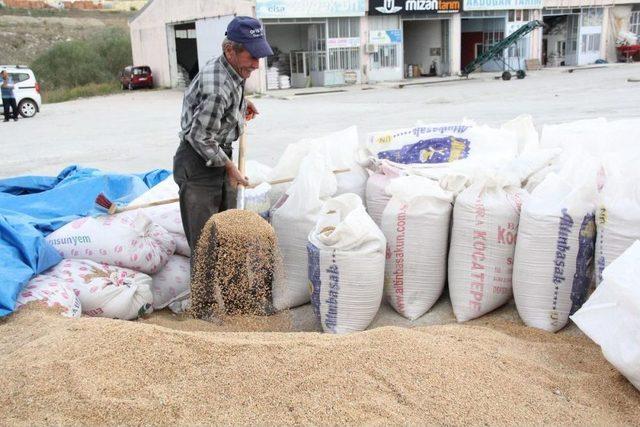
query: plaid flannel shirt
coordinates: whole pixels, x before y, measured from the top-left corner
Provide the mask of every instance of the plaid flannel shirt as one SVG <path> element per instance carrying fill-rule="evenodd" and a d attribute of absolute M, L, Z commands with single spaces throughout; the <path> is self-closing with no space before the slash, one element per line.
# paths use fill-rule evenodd
<path fill-rule="evenodd" d="M 181 130 L 179 134 L 181 141 L 187 141 L 206 162 L 206 166 L 213 167 L 224 166 L 229 159 L 222 148 L 230 148 L 233 141 L 239 137 L 245 121 L 246 102 L 244 98 L 244 81 L 228 62 L 223 54 L 216 59 L 209 61 L 191 83 L 184 96 L 181 120 Z"/>

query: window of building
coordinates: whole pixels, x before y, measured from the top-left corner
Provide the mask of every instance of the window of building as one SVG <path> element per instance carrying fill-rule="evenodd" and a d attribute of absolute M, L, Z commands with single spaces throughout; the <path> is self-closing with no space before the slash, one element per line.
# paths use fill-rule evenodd
<path fill-rule="evenodd" d="M 398 67 L 397 52 L 397 44 L 385 44 L 378 46 L 378 51 L 372 55 L 373 60 L 372 67 L 376 69 L 383 68 L 394 68 Z"/>
<path fill-rule="evenodd" d="M 329 38 L 351 38 L 360 36 L 360 17 L 353 17 L 351 18 L 333 18 L 328 20 L 328 32 Z"/>
<path fill-rule="evenodd" d="M 511 22 L 528 22 L 530 19 L 530 10 L 510 10 L 508 14 L 508 20 Z"/>
<path fill-rule="evenodd" d="M 359 63 L 360 47 L 355 47 L 353 48 L 335 48 L 329 50 L 329 70 L 357 70 L 359 67 Z"/>
<path fill-rule="evenodd" d="M 582 26 L 601 26 L 603 18 L 603 8 L 591 8 L 587 9 L 582 9 Z"/>
<path fill-rule="evenodd" d="M 596 34 L 586 34 L 582 35 L 582 42 L 581 49 L 582 53 L 586 53 L 588 51 L 599 51 L 600 45 L 600 33 Z"/>
<path fill-rule="evenodd" d="M 629 31 L 634 33 L 638 35 L 640 35 L 640 10 L 637 10 L 632 12 L 630 18 L 630 24 Z"/>

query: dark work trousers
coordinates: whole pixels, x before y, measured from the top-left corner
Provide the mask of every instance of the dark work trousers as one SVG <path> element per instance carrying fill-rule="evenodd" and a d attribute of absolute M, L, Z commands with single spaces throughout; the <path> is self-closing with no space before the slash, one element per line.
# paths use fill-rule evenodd
<path fill-rule="evenodd" d="M 7 121 L 11 118 L 17 121 L 18 117 L 18 109 L 15 98 L 2 98 L 3 107 L 4 111 L 4 120 Z M 13 114 L 10 114 L 10 107 Z"/>
<path fill-rule="evenodd" d="M 199 237 L 206 223 L 213 214 L 236 207 L 236 190 L 229 184 L 225 167 L 207 167 L 205 161 L 192 147 L 188 142 L 181 142 L 179 147 L 174 157 L 174 179 L 179 187 L 180 208 L 185 234 L 192 252 L 194 252 Z M 224 149 L 224 151 L 231 160 L 232 157 L 232 148 Z"/>

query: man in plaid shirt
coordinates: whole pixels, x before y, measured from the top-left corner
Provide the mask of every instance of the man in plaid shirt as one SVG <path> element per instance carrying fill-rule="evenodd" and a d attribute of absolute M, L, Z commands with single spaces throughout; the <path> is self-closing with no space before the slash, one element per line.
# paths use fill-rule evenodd
<path fill-rule="evenodd" d="M 245 122 L 254 118 L 258 111 L 252 103 L 244 98 L 244 82 L 257 67 L 259 59 L 273 54 L 264 34 L 263 25 L 255 18 L 238 16 L 228 26 L 223 46 L 223 55 L 208 62 L 194 79 L 185 93 L 181 118 L 180 145 L 174 157 L 174 178 L 179 187 L 181 215 L 185 232 L 190 248 L 194 250 L 200 234 L 205 224 L 213 214 L 236 206 L 234 186 L 238 184 L 247 185 L 248 181 L 239 171 L 232 161 L 232 142 L 240 137 Z"/>

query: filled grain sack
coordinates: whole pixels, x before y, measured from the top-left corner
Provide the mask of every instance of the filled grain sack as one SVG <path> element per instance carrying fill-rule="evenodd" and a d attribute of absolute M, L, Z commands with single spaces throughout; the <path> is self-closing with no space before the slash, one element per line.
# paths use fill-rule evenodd
<path fill-rule="evenodd" d="M 134 220 L 137 214 L 141 212 L 155 223 L 172 233 L 185 235 L 182 222 L 179 201 L 168 204 L 148 207 L 116 214 L 119 216 L 127 216 Z M 154 202 L 177 199 L 179 196 L 179 189 L 173 178 L 173 174 L 141 195 L 129 203 L 128 206 L 138 206 Z"/>
<path fill-rule="evenodd" d="M 438 183 L 423 177 L 409 176 L 396 178 L 385 189 L 392 196 L 382 215 L 382 230 L 387 242 L 384 289 L 386 299 L 399 314 L 411 320 L 417 319 L 429 310 L 442 294 L 446 278 L 449 226 L 452 208 L 453 195 L 441 189 Z"/>
<path fill-rule="evenodd" d="M 153 274 L 159 271 L 166 263 L 171 255 L 175 252 L 176 244 L 167 230 L 151 221 L 146 215 L 138 212 L 135 217 L 119 215 L 80 218 L 69 223 L 47 236 L 46 240 L 66 259 L 85 259 L 131 269 L 149 274 Z"/>
<path fill-rule="evenodd" d="M 188 240 L 184 234 L 180 234 L 170 233 L 171 239 L 172 237 L 176 244 L 175 254 L 180 255 L 187 257 L 191 257 L 191 250 L 189 246 Z"/>
<path fill-rule="evenodd" d="M 307 274 L 307 254 L 306 247 L 308 234 L 314 227 L 323 202 L 336 192 L 336 182 L 335 177 L 330 171 L 330 165 L 325 156 L 315 153 L 311 153 L 302 161 L 300 172 L 287 192 L 273 208 L 270 215 L 272 225 L 277 235 L 278 245 L 282 258 L 283 270 L 281 274 L 277 274 L 273 289 L 273 305 L 276 310 L 280 310 L 298 306 L 309 302 L 309 298 Z"/>
<path fill-rule="evenodd" d="M 622 169 L 619 161 L 610 170 L 607 174 L 606 181 L 602 190 L 599 195 L 598 205 L 596 213 L 597 230 L 596 251 L 597 276 L 598 284 L 602 279 L 602 274 L 605 268 L 619 256 L 637 240 L 640 239 L 640 182 L 636 179 L 630 179 L 640 159 L 635 159 L 634 164 Z"/>
<path fill-rule="evenodd" d="M 370 176 L 366 184 L 366 207 L 367 211 L 376 224 L 380 226 L 381 224 L 383 212 L 391 197 L 386 191 L 387 186 L 396 178 L 402 176 L 406 176 L 407 172 L 387 161 L 382 161 L 377 165 L 376 172 Z"/>
<path fill-rule="evenodd" d="M 63 316 L 76 318 L 81 316 L 81 305 L 80 301 L 72 289 L 63 280 L 45 275 L 37 275 L 26 284 L 18 295 L 16 302 L 16 309 L 30 303 L 39 303 L 58 310 Z"/>
<path fill-rule="evenodd" d="M 313 229 L 308 236 L 308 278 L 311 288 L 311 300 L 316 317 L 325 332 L 338 333 L 345 333 L 365 330 L 378 312 L 383 292 L 386 242 L 383 234 L 367 214 L 360 197 L 354 194 L 344 194 L 331 199 L 324 204 Z"/>
<path fill-rule="evenodd" d="M 128 269 L 98 263 L 90 260 L 76 259 L 66 259 L 51 269 L 46 271 L 45 275 L 63 281 L 74 290 L 80 301 L 83 313 L 95 317 L 102 317 L 126 320 L 131 320 L 153 312 L 153 296 L 151 288 L 152 279 L 148 275 Z"/>
<path fill-rule="evenodd" d="M 511 129 L 496 129 L 485 126 L 480 126 L 470 122 L 424 125 L 410 128 L 371 133 L 366 137 L 365 147 L 374 157 L 402 164 L 437 164 L 448 163 L 468 159 L 476 161 L 481 161 L 488 165 L 499 165 L 512 160 L 518 153 L 519 136 Z"/>
<path fill-rule="evenodd" d="M 453 223 L 448 263 L 448 275 L 449 293 L 454 313 L 459 322 L 467 321 L 481 316 L 492 311 L 508 302 L 512 296 L 512 271 L 521 204 L 526 193 L 520 189 L 517 182 L 512 182 L 499 175 L 489 175 L 475 182 L 457 196 L 453 211 Z"/>
<path fill-rule="evenodd" d="M 182 299 L 190 293 L 190 262 L 189 258 L 178 255 L 172 255 L 165 266 L 157 273 L 152 276 L 153 309 L 158 310 L 164 308 L 173 302 Z"/>
<path fill-rule="evenodd" d="M 575 179 L 550 173 L 523 204 L 515 253 L 513 279 L 513 291 L 518 313 L 526 325 L 555 333 L 565 326 L 570 315 L 580 308 L 586 299 L 592 278 L 595 237 L 595 171 L 585 161 L 581 174 L 571 174 Z M 583 177 L 580 183 L 576 177 Z"/>
<path fill-rule="evenodd" d="M 268 222 L 271 205 L 270 197 L 271 185 L 265 182 L 263 182 L 255 187 L 245 189 L 244 196 L 244 210 L 255 212 Z"/>
<path fill-rule="evenodd" d="M 330 170 L 343 170 L 347 169 L 350 171 L 337 174 L 336 179 L 337 184 L 336 195 L 350 192 L 357 194 L 364 199 L 365 187 L 369 173 L 356 162 L 356 153 L 358 149 L 358 133 L 356 125 L 346 129 L 316 138 L 306 138 L 295 144 L 290 144 L 272 171 L 270 179 L 278 179 L 296 177 L 301 167 L 302 159 L 312 152 L 323 155 L 328 159 Z M 274 202 L 289 188 L 290 184 L 273 185 L 271 192 L 271 198 Z"/>
<path fill-rule="evenodd" d="M 630 381 L 640 391 L 640 341 L 639 337 L 640 325 L 640 241 L 636 241 L 621 255 L 604 269 L 602 282 L 584 305 L 571 318 L 582 331 L 601 347 L 604 357 Z"/>

